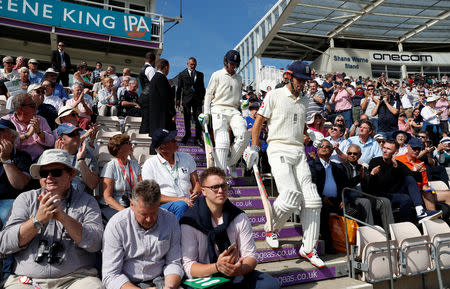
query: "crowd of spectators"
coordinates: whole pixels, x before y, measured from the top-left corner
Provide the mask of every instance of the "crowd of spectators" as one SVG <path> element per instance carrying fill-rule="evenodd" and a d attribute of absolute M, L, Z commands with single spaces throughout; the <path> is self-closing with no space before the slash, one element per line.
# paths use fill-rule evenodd
<path fill-rule="evenodd" d="M 0 77 L 0 91 L 6 96 L 9 113 L 0 119 L 0 220 L 4 227 L 0 234 L 0 252 L 8 254 L 3 267 L 12 274 L 5 288 L 18 288 L 18 275 L 30 275 L 39 283 L 51 278 L 73 283 L 73 288 L 98 288 L 102 286 L 95 269 L 101 244 L 104 224 L 108 223 L 103 241 L 108 254 L 103 256 L 103 264 L 111 264 L 103 273 L 103 284 L 108 288 L 119 288 L 126 283 L 171 287 L 162 283 L 178 285 L 183 274 L 198 277 L 220 272 L 225 275 L 237 277 L 253 271 L 256 265 L 254 242 L 247 239 L 250 225 L 246 216 L 230 207 L 226 199 L 220 204 L 208 193 L 228 190 L 223 172 L 217 169 L 202 176 L 207 185 L 199 180 L 194 159 L 190 154 L 179 152 L 174 130 L 156 129 L 152 134 L 152 146 L 157 156 L 146 161 L 142 167 L 129 157 L 133 151 L 129 135 L 119 134 L 110 139 L 107 147 L 113 159 L 100 170 L 95 153 L 95 140 L 99 127 L 95 122 L 97 116 L 142 116 L 138 81 L 127 67 L 119 78 L 113 65 L 104 69 L 99 61 L 91 72 L 86 62 L 78 63 L 76 71 L 71 71 L 70 57 L 64 50 L 64 43 L 60 42 L 52 57 L 52 67 L 40 73 L 38 60 L 16 57 L 16 66 L 11 56 L 4 57 Z M 307 128 L 323 136 L 323 140 L 313 142 L 305 129 L 304 143 L 313 177 L 323 201 L 321 233 L 328 252 L 333 253 L 327 219 L 330 213 L 341 213 L 345 202 L 348 211 L 369 224 L 380 224 L 384 218 L 390 223 L 409 220 L 415 222 L 442 214 L 445 219 L 449 218 L 450 190 L 434 190 L 429 181 L 442 181 L 449 186 L 450 144 L 448 122 L 450 86 L 445 76 L 441 81 L 414 74 L 403 80 L 389 80 L 383 75 L 376 79 L 351 77 L 341 73 L 330 73 L 323 77 L 315 73 L 304 92 L 309 101 L 306 118 Z M 219 230 L 203 224 L 195 212 L 201 217 L 213 215 L 223 238 L 223 224 L 234 226 L 220 252 L 202 244 L 198 248 L 202 255 L 195 255 L 189 248 L 198 246 L 192 235 L 183 246 L 176 249 L 174 244 L 185 234 L 197 235 Z M 250 131 L 269 86 L 258 93 L 249 85 L 242 94 L 242 110 Z M 145 77 L 168 75 L 169 63 L 160 62 L 157 70 L 154 62 L 148 62 L 141 73 Z M 382 203 L 355 193 L 342 200 L 340 192 L 346 186 L 382 197 Z M 262 170 L 269 171 L 269 166 L 264 154 L 267 144 L 262 143 Z M 145 243 L 159 260 L 146 259 L 151 253 L 139 250 Z M 226 249 L 235 239 L 247 243 L 237 249 Z M 141 276 L 135 266 L 150 266 L 149 275 Z M 204 203 L 214 203 L 217 211 L 206 212 Z M 270 278 L 254 270 L 255 278 L 266 278 L 266 284 L 272 284 Z M 97 201 L 91 195 L 100 183 L 101 192 Z M 261 141 L 267 137 L 267 126 L 260 135 Z M 69 88 L 68 75 L 73 72 L 73 84 Z M 275 88 L 284 86 L 290 80 L 285 78 Z M 156 222 L 160 227 L 154 233 L 150 229 Z M 116 249 L 124 244 L 131 246 L 121 251 Z M 45 269 L 44 258 L 53 269 Z M 158 209 L 160 205 L 176 216 Z M 185 214 L 194 218 L 182 221 Z M 177 224 L 181 218 L 181 231 Z M 16 79 L 15 87 L 9 85 Z"/>

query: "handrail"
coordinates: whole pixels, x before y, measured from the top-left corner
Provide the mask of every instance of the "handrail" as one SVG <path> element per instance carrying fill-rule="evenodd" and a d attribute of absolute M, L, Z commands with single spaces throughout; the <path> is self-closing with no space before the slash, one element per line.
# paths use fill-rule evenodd
<path fill-rule="evenodd" d="M 347 218 L 370 227 L 376 230 L 381 231 L 374 226 L 366 223 L 365 222 L 353 217 L 346 214 L 345 203 L 345 192 L 355 192 L 361 194 L 366 197 L 374 199 L 383 203 L 383 210 L 385 211 L 383 215 L 383 227 L 386 232 L 382 232 L 386 235 L 386 243 L 388 251 L 389 258 L 389 262 L 390 282 L 389 284 L 391 289 L 394 289 L 394 283 L 392 257 L 391 246 L 390 241 L 391 237 L 390 236 L 390 232 L 388 227 L 387 214 L 387 207 L 382 198 L 378 197 L 372 195 L 349 187 L 345 187 L 342 191 L 341 195 L 342 195 L 343 208 L 345 239 L 346 237 L 346 250 L 349 273 L 349 277 L 355 278 L 355 271 L 354 267 L 350 265 L 351 263 L 350 256 L 349 254 L 350 250 L 348 238 L 347 225 Z"/>

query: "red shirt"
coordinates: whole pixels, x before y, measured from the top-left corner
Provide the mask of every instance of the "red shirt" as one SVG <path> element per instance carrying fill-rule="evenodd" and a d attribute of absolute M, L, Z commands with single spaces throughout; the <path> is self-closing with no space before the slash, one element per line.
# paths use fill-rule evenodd
<path fill-rule="evenodd" d="M 412 170 L 414 165 L 419 164 L 423 164 L 423 168 L 425 168 L 425 164 L 419 160 L 417 159 L 413 162 L 409 161 L 406 154 L 395 157 L 397 158 L 396 159 L 396 160 L 401 162 L 407 166 L 410 170 Z M 428 185 L 428 180 L 426 170 L 425 170 L 421 173 L 422 175 L 422 181 L 417 183 L 421 191 L 424 185 Z"/>

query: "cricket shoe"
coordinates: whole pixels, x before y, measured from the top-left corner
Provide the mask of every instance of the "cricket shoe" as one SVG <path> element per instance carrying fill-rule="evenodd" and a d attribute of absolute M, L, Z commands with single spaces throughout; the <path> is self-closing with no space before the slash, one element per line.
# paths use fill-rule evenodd
<path fill-rule="evenodd" d="M 280 247 L 279 245 L 278 234 L 277 232 L 266 232 L 266 236 L 265 239 L 267 243 L 272 249 L 276 249 Z"/>
<path fill-rule="evenodd" d="M 324 268 L 325 266 L 324 262 L 323 262 L 317 254 L 317 253 L 316 249 L 313 249 L 310 253 L 306 253 L 304 249 L 304 246 L 302 245 L 299 251 L 300 256 L 308 260 L 310 263 L 318 268 Z"/>

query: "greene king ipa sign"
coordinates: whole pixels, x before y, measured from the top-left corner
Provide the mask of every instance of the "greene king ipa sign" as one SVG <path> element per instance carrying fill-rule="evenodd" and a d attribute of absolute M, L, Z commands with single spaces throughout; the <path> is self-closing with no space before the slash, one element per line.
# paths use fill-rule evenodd
<path fill-rule="evenodd" d="M 149 41 L 151 40 L 151 18 L 137 15 L 113 11 L 65 2 L 52 0 L 0 0 L 0 17 L 16 19 L 36 23 L 82 31 L 87 31 L 102 34 Z"/>

